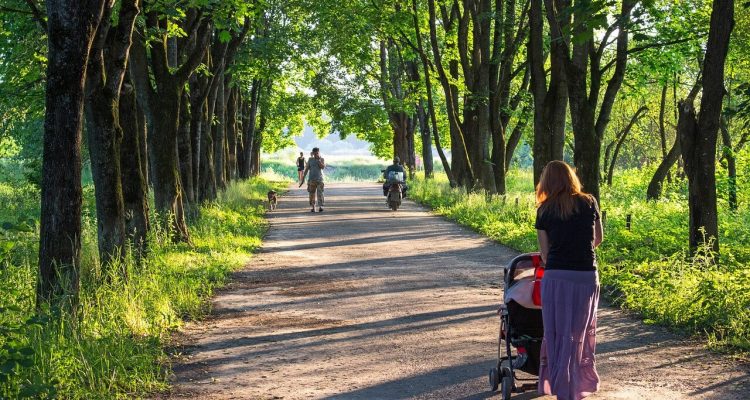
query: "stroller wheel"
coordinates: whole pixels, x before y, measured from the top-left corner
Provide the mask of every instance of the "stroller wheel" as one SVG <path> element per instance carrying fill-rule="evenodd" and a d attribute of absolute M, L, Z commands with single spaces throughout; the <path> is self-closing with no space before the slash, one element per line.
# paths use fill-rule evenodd
<path fill-rule="evenodd" d="M 489 381 L 491 389 L 492 393 L 493 392 L 497 391 L 498 388 L 500 383 L 500 377 L 497 368 L 492 368 L 489 372 Z"/>
<path fill-rule="evenodd" d="M 509 368 L 503 368 L 501 374 L 501 392 L 503 400 L 510 400 L 513 391 L 514 381 L 512 374 Z"/>

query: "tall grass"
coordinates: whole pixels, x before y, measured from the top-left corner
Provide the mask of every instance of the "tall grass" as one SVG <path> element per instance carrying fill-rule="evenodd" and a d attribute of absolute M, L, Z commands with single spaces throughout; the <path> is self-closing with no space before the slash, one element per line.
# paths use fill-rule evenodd
<path fill-rule="evenodd" d="M 109 274 L 102 272 L 96 256 L 96 227 L 91 218 L 86 218 L 84 226 L 81 293 L 76 317 L 34 312 L 34 287 L 36 279 L 36 230 L 4 230 L 5 240 L 15 243 L 0 259 L 0 398 L 68 398 L 73 399 L 130 398 L 165 389 L 170 360 L 165 350 L 169 335 L 187 319 L 199 318 L 208 312 L 208 299 L 216 288 L 224 284 L 230 272 L 248 262 L 251 253 L 259 246 L 265 229 L 263 200 L 270 187 L 280 191 L 281 185 L 254 178 L 250 181 L 232 184 L 216 202 L 202 206 L 197 217 L 189 221 L 194 246 L 171 243 L 163 229 L 156 226 L 151 235 L 151 246 L 145 260 L 139 265 L 130 254 L 124 264 L 107 269 L 126 273 Z M 24 192 L 0 193 L 4 200 L 13 194 L 25 197 Z"/>
<path fill-rule="evenodd" d="M 703 335 L 712 345 L 738 352 L 750 352 L 750 271 L 743 266 L 750 261 L 750 212 L 745 201 L 735 213 L 724 207 L 720 210 L 721 256 L 719 265 L 708 262 L 703 252 L 694 257 L 688 255 L 688 211 L 684 182 L 677 181 L 668 189 L 668 196 L 657 202 L 645 202 L 645 191 L 651 171 L 634 171 L 619 174 L 612 187 L 602 187 L 601 209 L 607 213 L 604 242 L 598 251 L 601 280 L 611 300 L 641 314 L 646 322 L 663 324 L 689 334 Z M 507 195 L 503 196 L 472 193 L 450 188 L 444 174 L 432 180 L 419 179 L 412 183 L 410 197 L 431 207 L 436 212 L 471 228 L 497 241 L 524 252 L 537 250 L 536 232 L 533 226 L 536 215 L 531 170 L 514 170 L 509 174 Z M 631 229 L 625 227 L 628 214 L 632 220 Z"/>

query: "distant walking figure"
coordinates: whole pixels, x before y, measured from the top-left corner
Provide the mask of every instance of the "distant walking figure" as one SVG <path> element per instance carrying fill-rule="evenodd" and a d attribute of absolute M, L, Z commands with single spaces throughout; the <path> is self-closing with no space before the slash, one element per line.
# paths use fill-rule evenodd
<path fill-rule="evenodd" d="M 603 230 L 598 205 L 594 197 L 581 191 L 581 184 L 572 168 L 562 161 L 551 161 L 544 169 L 536 191 L 537 207 L 536 227 L 541 254 L 547 266 L 541 289 L 544 336 L 541 348 L 540 378 L 538 389 L 540 393 L 556 395 L 558 400 L 579 400 L 597 391 L 599 387 L 599 378 L 596 368 L 595 357 L 597 313 L 600 290 L 594 249 L 603 241 Z"/>
<path fill-rule="evenodd" d="M 303 172 L 305 168 L 305 162 L 304 153 L 300 151 L 300 156 L 296 159 L 298 175 L 298 180 L 301 181 L 303 180 Z"/>
<path fill-rule="evenodd" d="M 325 169 L 325 162 L 321 155 L 318 147 L 312 149 L 312 155 L 309 159 L 303 172 L 300 182 L 300 187 L 305 181 L 305 179 L 309 171 L 308 185 L 307 189 L 309 193 L 309 203 L 311 207 L 311 212 L 315 212 L 316 200 L 317 197 L 318 212 L 323 212 L 324 200 L 324 188 L 323 169 Z"/>

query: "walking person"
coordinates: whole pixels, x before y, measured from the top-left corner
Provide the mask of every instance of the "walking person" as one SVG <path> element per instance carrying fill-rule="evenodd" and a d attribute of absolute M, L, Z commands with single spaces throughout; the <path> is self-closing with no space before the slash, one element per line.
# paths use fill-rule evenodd
<path fill-rule="evenodd" d="M 541 289 L 544 338 L 541 347 L 541 357 L 538 392 L 555 395 L 560 400 L 579 400 L 597 391 L 599 387 L 599 378 L 596 368 L 595 357 L 597 313 L 600 290 L 595 249 L 603 241 L 603 230 L 597 200 L 592 196 L 582 192 L 581 184 L 574 171 L 569 165 L 561 161 L 551 161 L 543 170 L 536 192 L 537 208 L 536 226 L 541 255 L 547 266 Z"/>
<path fill-rule="evenodd" d="M 315 207 L 317 202 L 318 210 L 319 212 L 323 212 L 324 200 L 324 188 L 323 169 L 325 169 L 325 160 L 322 158 L 318 147 L 312 149 L 312 153 L 303 171 L 300 183 L 300 188 L 304 183 L 308 173 L 309 173 L 308 185 L 307 189 L 309 194 L 309 203 L 311 207 L 311 212 L 315 212 Z"/>
<path fill-rule="evenodd" d="M 296 160 L 298 175 L 298 181 L 302 181 L 303 179 L 303 172 L 305 168 L 305 162 L 304 153 L 302 152 L 301 151 L 299 156 Z"/>

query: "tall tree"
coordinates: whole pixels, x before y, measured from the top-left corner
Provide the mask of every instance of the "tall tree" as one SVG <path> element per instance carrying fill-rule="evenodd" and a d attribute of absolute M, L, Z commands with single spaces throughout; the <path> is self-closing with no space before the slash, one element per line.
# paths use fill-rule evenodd
<path fill-rule="evenodd" d="M 596 28 L 605 26 L 607 22 L 607 14 L 602 3 L 590 0 L 577 0 L 573 3 L 563 0 L 556 4 L 556 0 L 545 0 L 546 13 L 552 34 L 552 40 L 564 45 L 563 55 L 574 138 L 574 161 L 577 173 L 586 191 L 599 198 L 600 160 L 603 135 L 610 119 L 612 108 L 623 81 L 628 59 L 628 48 L 631 13 L 638 0 L 623 0 L 614 22 L 608 26 L 597 47 L 594 32 Z M 610 42 L 610 35 L 617 33 L 614 58 L 608 63 L 602 66 L 602 58 Z M 572 12 L 572 45 L 566 41 L 564 22 L 568 12 Z M 605 88 L 603 99 L 599 100 L 603 76 L 612 66 L 614 70 Z"/>
<path fill-rule="evenodd" d="M 140 12 L 137 0 L 123 0 L 120 4 L 117 26 L 112 26 L 112 14 L 114 10 L 114 2 L 110 2 L 105 8 L 90 52 L 86 83 L 87 96 L 85 106 L 88 140 L 92 172 L 95 190 L 98 242 L 101 264 L 108 265 L 113 257 L 123 259 L 126 239 L 125 214 L 120 156 L 120 149 L 123 133 L 119 116 L 120 91 L 124 80 L 132 39 L 132 33 L 136 17 Z"/>
<path fill-rule="evenodd" d="M 46 101 L 41 197 L 39 261 L 39 278 L 37 286 L 37 302 L 45 302 L 64 294 L 70 295 L 73 306 L 77 303 L 80 257 L 82 192 L 81 183 L 81 137 L 85 96 L 84 89 L 90 50 L 104 11 L 105 0 L 47 0 L 46 5 L 47 12 L 48 42 Z"/>
<path fill-rule="evenodd" d="M 153 127 L 153 134 L 149 134 L 149 152 L 156 210 L 170 223 L 174 239 L 180 241 L 189 241 L 190 237 L 185 220 L 183 192 L 179 172 L 179 159 L 177 143 L 177 137 L 179 126 L 179 113 L 183 90 L 190 76 L 204 58 L 212 30 L 210 16 L 199 10 L 189 13 L 191 17 L 185 20 L 185 32 L 195 36 L 195 44 L 183 63 L 179 65 L 170 65 L 168 32 L 170 21 L 166 16 L 161 14 L 153 1 L 143 2 L 147 10 L 146 17 L 146 28 L 156 36 L 150 43 L 150 67 L 153 79 L 151 79 L 145 65 L 139 65 L 135 78 L 139 96 L 143 96 L 150 115 L 148 119 Z M 142 54 L 136 59 L 141 62 L 146 60 L 145 36 L 141 35 L 134 49 Z"/>
<path fill-rule="evenodd" d="M 531 1 L 529 16 L 530 21 L 529 38 L 527 49 L 527 56 L 531 77 L 531 90 L 534 105 L 533 124 L 534 137 L 533 144 L 533 152 L 534 184 L 538 183 L 543 169 L 551 160 L 562 160 L 564 144 L 566 115 L 568 101 L 567 84 L 567 78 L 565 72 L 565 48 L 562 40 L 550 40 L 549 58 L 550 62 L 550 76 L 548 84 L 545 70 L 546 60 L 544 48 L 544 26 L 542 1 Z M 546 2 L 547 7 L 554 3 L 559 8 L 566 6 L 565 0 L 556 0 L 552 2 Z M 561 27 L 567 27 L 569 23 L 568 18 L 560 18 Z"/>
<path fill-rule="evenodd" d="M 680 102 L 678 130 L 685 167 L 685 171 L 688 178 L 690 223 L 689 241 L 691 248 L 696 249 L 706 240 L 712 240 L 712 247 L 715 252 L 719 252 L 719 239 L 715 169 L 717 140 L 724 94 L 724 68 L 729 45 L 730 35 L 734 25 L 734 0 L 713 0 L 709 32 L 703 66 L 702 95 L 700 102 L 700 114 L 697 116 L 692 102 Z"/>

